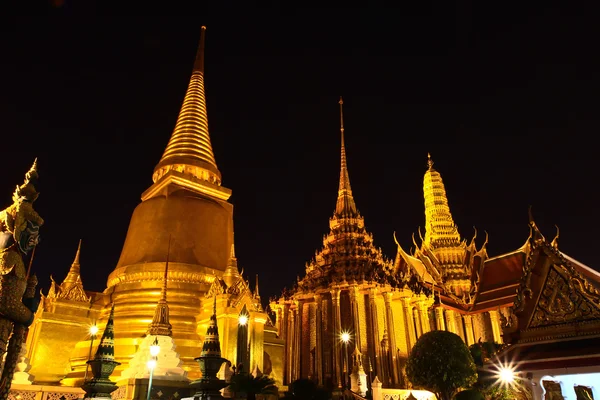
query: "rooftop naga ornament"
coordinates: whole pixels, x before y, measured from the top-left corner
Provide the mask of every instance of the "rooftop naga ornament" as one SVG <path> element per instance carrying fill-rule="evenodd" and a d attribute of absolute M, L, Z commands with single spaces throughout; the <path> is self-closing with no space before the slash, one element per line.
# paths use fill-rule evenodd
<path fill-rule="evenodd" d="M 38 179 L 36 159 L 31 168 L 25 175 L 25 181 L 22 185 L 17 186 L 12 199 L 14 203 L 0 212 L 0 358 L 6 356 L 5 362 L 1 372 L 0 385 L 0 400 L 4 400 L 8 398 L 12 379 L 22 344 L 26 338 L 28 327 L 32 324 L 39 302 L 34 296 L 37 283 L 35 275 L 29 276 L 29 270 L 26 270 L 24 259 L 29 254 L 33 255 L 34 250 L 39 240 L 39 229 L 44 221 L 33 208 L 33 203 L 39 195 L 35 187 Z"/>

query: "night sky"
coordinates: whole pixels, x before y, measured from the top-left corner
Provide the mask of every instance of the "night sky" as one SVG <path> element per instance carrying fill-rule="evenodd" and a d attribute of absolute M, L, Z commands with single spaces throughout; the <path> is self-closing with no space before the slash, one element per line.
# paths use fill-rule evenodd
<path fill-rule="evenodd" d="M 1 27 L 0 98 L 2 177 L 0 181 L 0 204 L 9 206 L 14 185 L 21 183 L 34 158 L 38 156 L 41 194 L 35 207 L 46 221 L 33 266 L 44 289 L 49 286 L 49 273 L 62 282 L 82 237 L 82 280 L 87 290 L 103 291 L 108 275 L 116 266 L 131 216 L 170 137 L 190 77 L 201 25 L 206 25 L 206 89 L 212 145 L 225 186 L 233 190 L 236 254 L 251 283 L 259 272 L 263 299 L 279 293 L 284 286 L 290 286 L 321 244 L 335 206 L 339 173 L 339 96 L 343 94 L 349 173 L 356 202 L 376 243 L 390 259 L 396 256 L 393 231 L 407 251 L 412 245 L 411 236 L 424 221 L 422 182 L 429 151 L 444 180 L 453 216 L 463 237 L 470 239 L 476 225 L 481 245 L 484 231 L 489 232 L 489 255 L 494 256 L 520 247 L 528 236 L 527 209 L 532 204 L 535 220 L 550 240 L 560 226 L 560 250 L 597 269 L 598 202 L 597 137 L 600 130 L 599 105 L 600 81 L 598 53 L 600 26 L 592 10 L 551 8 L 486 9 L 440 1 L 443 5 L 420 9 L 236 12 L 181 18 L 84 18 L 59 10 L 50 17 L 18 17 Z"/>

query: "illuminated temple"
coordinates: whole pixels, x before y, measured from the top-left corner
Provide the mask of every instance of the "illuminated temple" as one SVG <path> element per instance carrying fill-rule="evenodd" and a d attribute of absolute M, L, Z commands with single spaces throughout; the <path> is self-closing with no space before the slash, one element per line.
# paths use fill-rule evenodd
<path fill-rule="evenodd" d="M 280 371 L 282 343 L 261 303 L 258 288 L 242 277 L 235 254 L 233 236 L 233 205 L 227 201 L 233 192 L 221 185 L 221 175 L 214 156 L 209 135 L 204 85 L 204 27 L 188 88 L 173 132 L 152 176 L 153 183 L 141 196 L 142 201 L 133 213 L 118 264 L 108 277 L 106 288 L 102 293 L 87 292 L 80 276 L 80 252 L 85 252 L 85 241 L 77 250 L 74 262 L 62 283 L 52 280 L 50 290 L 45 294 L 27 339 L 27 362 L 31 365 L 27 372 L 35 384 L 58 384 L 79 387 L 86 376 L 86 362 L 97 346 L 99 337 L 89 335 L 89 327 L 97 322 L 101 333 L 114 303 L 115 359 L 121 364 L 112 375 L 112 379 L 149 378 L 145 362 L 149 346 L 156 336 L 162 348 L 154 375 L 155 379 L 189 381 L 199 378 L 200 372 L 194 358 L 199 356 L 215 298 L 223 357 L 249 371 L 255 368 L 278 379 Z M 245 324 L 238 323 L 241 315 Z"/>
<path fill-rule="evenodd" d="M 502 355 L 520 363 L 520 369 L 531 383 L 536 400 L 542 391 L 557 392 L 576 374 L 600 381 L 600 274 L 558 250 L 558 236 L 547 241 L 530 215 L 530 234 L 515 251 L 491 257 L 486 250 L 487 238 L 462 238 L 452 216 L 442 178 L 429 156 L 423 178 L 425 229 L 413 235 L 411 251 L 398 244 L 395 258 L 387 258 L 377 246 L 360 213 L 351 188 L 344 134 L 343 102 L 340 98 L 341 160 L 337 200 L 323 243 L 292 287 L 263 309 L 257 281 L 251 285 L 241 274 L 235 252 L 231 190 L 221 185 L 221 175 L 214 156 L 208 128 L 204 81 L 204 26 L 190 81 L 173 133 L 152 175 L 153 184 L 141 195 L 141 202 L 134 210 L 118 264 L 108 277 L 105 291 L 99 293 L 86 290 L 81 278 L 80 254 L 86 250 L 80 240 L 71 268 L 55 275 L 67 275 L 61 282 L 52 279 L 30 329 L 13 383 L 22 399 L 27 385 L 59 385 L 76 390 L 88 376 L 86 364 L 95 350 L 114 304 L 114 355 L 120 365 L 110 377 L 120 385 L 113 399 L 139 398 L 135 382 L 149 379 L 146 365 L 153 342 L 161 345 L 155 376 L 161 394 L 173 399 L 183 395 L 174 390 L 201 375 L 194 358 L 199 356 L 214 306 L 223 357 L 244 370 L 270 375 L 281 388 L 303 377 L 333 390 L 349 389 L 363 396 L 375 380 L 388 390 L 410 388 L 404 369 L 409 354 L 419 337 L 430 330 L 447 330 L 458 334 L 467 345 L 483 342 L 505 343 Z M 75 400 L 81 393 L 74 391 L 62 398 Z M 91 325 L 98 325 L 100 334 L 89 334 Z M 225 365 L 220 373 L 225 377 L 233 371 Z M 591 390 L 600 399 L 597 387 Z"/>
<path fill-rule="evenodd" d="M 344 137 L 342 103 L 340 98 L 341 130 L 341 165 L 337 200 L 322 247 L 306 265 L 304 277 L 298 277 L 291 290 L 285 290 L 280 298 L 272 299 L 270 305 L 276 316 L 277 331 L 285 343 L 284 384 L 305 377 L 332 389 L 346 388 L 364 396 L 370 382 L 377 378 L 385 388 L 409 388 L 405 367 L 408 355 L 420 336 L 432 330 L 446 330 L 458 334 L 468 346 L 484 341 L 506 345 L 499 357 L 517 365 L 536 399 L 542 399 L 542 392 L 569 393 L 577 386 L 600 398 L 600 344 L 600 274 L 558 250 L 558 235 L 551 241 L 546 240 L 530 215 L 530 235 L 521 247 L 510 253 L 492 257 L 487 254 L 487 234 L 481 246 L 476 245 L 476 234 L 468 241 L 461 236 L 451 214 L 442 178 L 429 155 L 423 181 L 425 236 L 419 231 L 419 243 L 413 238 L 413 250 L 408 252 L 397 242 L 397 254 L 393 261 L 386 259 L 374 244 L 373 235 L 366 230 L 363 216 L 359 213 L 350 185 Z"/>

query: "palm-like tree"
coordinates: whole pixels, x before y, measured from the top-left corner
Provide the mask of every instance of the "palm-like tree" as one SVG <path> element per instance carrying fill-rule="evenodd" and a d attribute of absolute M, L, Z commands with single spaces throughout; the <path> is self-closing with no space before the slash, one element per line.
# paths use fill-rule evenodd
<path fill-rule="evenodd" d="M 230 382 L 229 391 L 236 393 L 247 393 L 247 400 L 255 400 L 257 394 L 269 395 L 270 394 L 278 394 L 278 389 L 275 385 L 275 381 L 267 376 L 264 375 L 256 377 L 245 373 L 240 373 L 232 376 Z"/>

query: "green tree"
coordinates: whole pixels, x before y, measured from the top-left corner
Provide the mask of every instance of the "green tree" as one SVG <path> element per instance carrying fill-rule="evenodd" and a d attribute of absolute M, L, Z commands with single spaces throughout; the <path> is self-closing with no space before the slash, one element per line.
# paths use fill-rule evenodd
<path fill-rule="evenodd" d="M 232 376 L 230 381 L 229 390 L 235 393 L 247 393 L 247 400 L 255 400 L 257 394 L 269 395 L 270 394 L 278 394 L 278 389 L 275 385 L 275 381 L 267 376 L 263 375 L 258 377 L 244 373 L 239 373 Z"/>
<path fill-rule="evenodd" d="M 452 332 L 436 330 L 426 333 L 419 338 L 412 350 L 408 358 L 406 370 L 408 378 L 413 385 L 431 391 L 441 400 L 451 400 L 460 388 L 470 387 L 477 379 L 477 369 L 469 350 L 460 337 Z"/>

